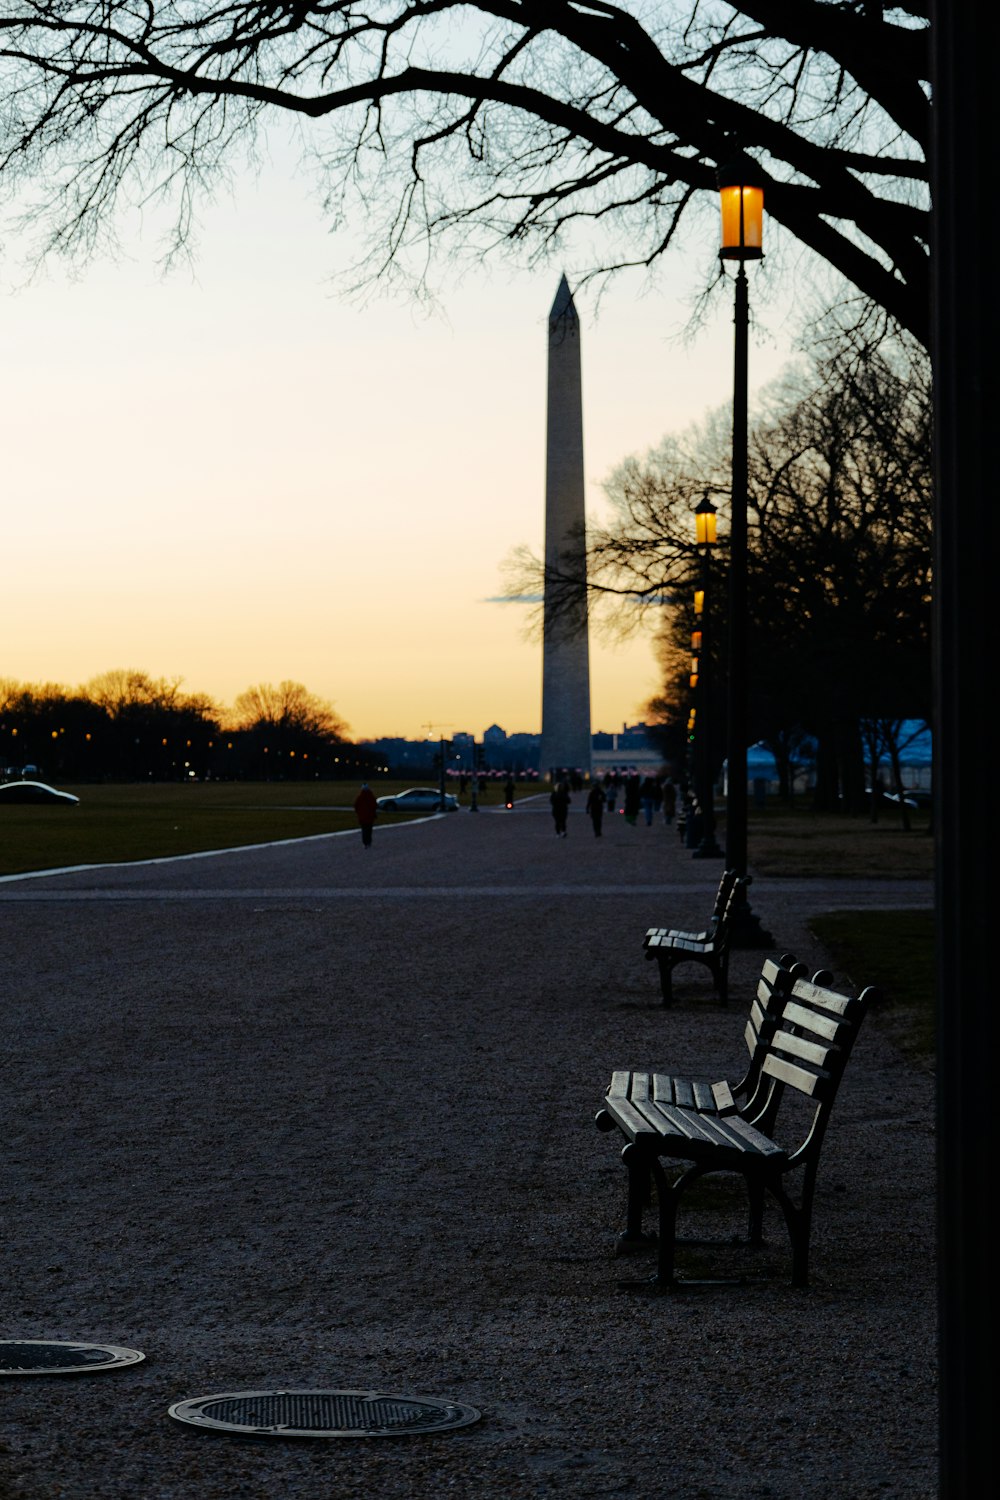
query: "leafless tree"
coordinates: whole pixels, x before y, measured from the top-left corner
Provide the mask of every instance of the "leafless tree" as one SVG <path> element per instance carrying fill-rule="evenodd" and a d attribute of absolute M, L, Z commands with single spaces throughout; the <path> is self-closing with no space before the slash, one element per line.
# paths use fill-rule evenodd
<path fill-rule="evenodd" d="M 179 706 L 181 679 L 154 679 L 145 672 L 129 668 L 109 669 L 90 679 L 81 690 L 84 697 L 100 707 L 110 719 L 115 720 L 137 709 L 154 708 L 168 711 Z"/>
<path fill-rule="evenodd" d="M 348 727 L 336 712 L 331 704 L 312 693 L 300 683 L 285 680 L 278 684 L 262 683 L 249 687 L 235 699 L 233 711 L 234 727 L 242 729 L 264 728 L 340 741 L 346 738 Z"/>
<path fill-rule="evenodd" d="M 924 343 L 928 326 L 928 10 L 925 0 L 902 0 L 891 7 L 868 0 L 654 0 L 631 7 L 590 0 L 391 0 L 371 8 L 356 0 L 222 0 L 205 5 L 176 0 L 6 0 L 0 21 L 0 174 L 42 233 L 40 249 L 86 250 L 112 231 L 115 204 L 173 194 L 177 204 L 175 245 L 187 241 L 196 202 L 268 120 L 282 114 L 309 124 L 305 137 L 322 175 L 327 210 L 335 224 L 363 209 L 369 214 L 371 255 L 363 276 L 426 275 L 426 259 L 439 240 L 469 258 L 504 249 L 541 257 L 571 242 L 584 280 L 628 265 L 651 266 L 673 245 L 683 220 L 714 189 L 716 168 L 738 148 L 755 156 L 765 173 L 768 217 Z"/>

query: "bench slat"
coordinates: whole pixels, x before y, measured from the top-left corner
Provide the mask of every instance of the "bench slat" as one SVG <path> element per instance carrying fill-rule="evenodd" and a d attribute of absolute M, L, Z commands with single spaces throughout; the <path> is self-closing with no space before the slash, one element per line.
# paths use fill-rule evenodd
<path fill-rule="evenodd" d="M 638 1109 L 626 1098 L 605 1099 L 605 1109 L 621 1130 L 632 1140 L 655 1138 L 658 1134 L 658 1128 L 650 1123 Z"/>
<path fill-rule="evenodd" d="M 700 1080 L 690 1080 L 690 1086 L 693 1099 L 692 1107 L 701 1112 L 713 1112 L 716 1108 L 715 1094 L 714 1090 L 718 1085 L 711 1084 Z"/>
<path fill-rule="evenodd" d="M 727 1114 L 736 1112 L 737 1106 L 731 1087 L 727 1081 L 720 1081 L 712 1086 L 713 1093 L 716 1110 L 719 1114 Z"/>
<path fill-rule="evenodd" d="M 822 1070 L 828 1068 L 831 1047 L 781 1029 L 772 1040 L 771 1045 L 775 1052 L 783 1055 L 787 1054 L 792 1057 L 811 1064 L 816 1068 Z"/>
<path fill-rule="evenodd" d="M 615 1070 L 612 1075 L 612 1079 L 606 1095 L 607 1100 L 618 1099 L 628 1099 L 630 1090 L 632 1076 L 631 1072 L 623 1070 Z"/>
<path fill-rule="evenodd" d="M 816 1097 L 823 1092 L 823 1084 L 829 1080 L 827 1075 L 822 1076 L 812 1073 L 769 1052 L 765 1058 L 762 1072 L 797 1089 L 809 1097 Z"/>
<path fill-rule="evenodd" d="M 835 1041 L 843 1024 L 840 1018 L 822 1014 L 797 1003 L 794 991 L 784 1010 L 783 1021 L 785 1025 L 796 1025 L 825 1038 L 830 1042 Z"/>
<path fill-rule="evenodd" d="M 662 937 L 654 944 L 649 946 L 667 950 L 707 954 L 717 952 L 720 946 L 720 939 L 716 936 L 703 942 L 687 937 L 678 937 L 674 938 Z"/>
<path fill-rule="evenodd" d="M 736 1115 L 723 1117 L 694 1115 L 690 1112 L 666 1107 L 660 1109 L 664 1128 L 658 1140 L 659 1154 L 689 1156 L 697 1161 L 703 1149 L 709 1153 L 728 1152 L 738 1159 L 759 1159 L 775 1163 L 787 1156 L 782 1147 Z"/>
<path fill-rule="evenodd" d="M 695 1109 L 695 1098 L 694 1091 L 691 1081 L 683 1078 L 672 1079 L 674 1091 L 674 1103 L 678 1108 Z"/>

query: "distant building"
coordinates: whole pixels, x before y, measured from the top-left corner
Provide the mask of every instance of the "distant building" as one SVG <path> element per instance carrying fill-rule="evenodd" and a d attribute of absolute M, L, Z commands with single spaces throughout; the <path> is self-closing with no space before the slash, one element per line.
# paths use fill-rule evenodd
<path fill-rule="evenodd" d="M 663 755 L 649 737 L 647 727 L 644 723 L 629 725 L 624 723 L 619 733 L 596 732 L 593 737 L 593 772 L 595 776 L 601 776 L 610 771 L 633 767 L 642 774 L 658 774 L 663 768 Z"/>

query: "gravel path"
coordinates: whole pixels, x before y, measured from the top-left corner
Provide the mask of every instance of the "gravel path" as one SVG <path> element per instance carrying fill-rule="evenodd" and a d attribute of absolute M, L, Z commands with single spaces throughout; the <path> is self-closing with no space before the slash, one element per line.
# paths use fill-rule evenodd
<path fill-rule="evenodd" d="M 145 1363 L 109 1374 L 0 1380 L 0 1496 L 44 1500 L 295 1500 L 671 1496 L 671 1500 L 747 1497 L 932 1497 L 936 1492 L 933 1078 L 903 1063 L 876 1019 L 866 1024 L 838 1099 L 819 1174 L 810 1289 L 789 1287 L 786 1232 L 770 1210 L 762 1266 L 774 1275 L 743 1286 L 648 1299 L 619 1290 L 621 1276 L 646 1274 L 647 1262 L 613 1257 L 625 1196 L 617 1143 L 592 1125 L 613 1066 L 669 1067 L 704 1076 L 740 1076 L 743 1020 L 762 954 L 734 954 L 728 1009 L 713 1000 L 705 970 L 680 968 L 674 1009 L 661 1009 L 655 966 L 642 961 L 641 934 L 650 923 L 703 925 L 721 867 L 692 859 L 671 828 L 607 821 L 599 842 L 577 806 L 562 841 L 541 801 L 377 831 L 369 852 L 355 833 L 212 857 L 0 881 L 4 950 L 2 1337 L 108 1341 L 144 1350 Z M 225 1391 L 320 1387 L 426 1393 L 479 1407 L 483 1421 L 453 1434 L 388 1440 L 247 1441 L 185 1429 L 165 1415 L 170 1402 Z M 814 910 L 932 904 L 927 882 L 754 882 L 752 904 L 778 943 L 816 967 L 827 960 L 804 924 Z M 723 1186 L 700 1213 L 727 1228 L 740 1198 Z"/>

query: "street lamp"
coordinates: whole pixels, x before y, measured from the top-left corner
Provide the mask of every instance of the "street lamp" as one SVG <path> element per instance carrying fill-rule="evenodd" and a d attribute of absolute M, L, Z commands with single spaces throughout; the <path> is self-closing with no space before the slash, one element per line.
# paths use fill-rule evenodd
<path fill-rule="evenodd" d="M 714 791 L 712 767 L 711 704 L 710 553 L 717 540 L 717 510 L 705 494 L 694 513 L 696 540 L 701 561 L 700 600 L 696 597 L 696 628 L 692 635 L 692 648 L 697 651 L 696 661 L 700 663 L 693 684 L 697 691 L 698 729 L 695 744 L 696 790 L 701 816 L 701 838 L 693 853 L 693 858 L 715 858 L 723 856 L 715 837 Z"/>
<path fill-rule="evenodd" d="M 762 258 L 764 182 L 758 167 L 742 154 L 717 170 L 722 218 L 721 261 L 736 260 L 734 316 L 735 334 L 728 642 L 726 846 L 726 867 L 745 878 L 747 866 L 748 612 L 747 602 L 748 350 L 749 303 L 745 261 Z M 746 885 L 739 886 L 744 894 L 731 927 L 731 944 L 742 947 L 771 947 L 774 940 L 761 930 L 745 896 Z"/>

